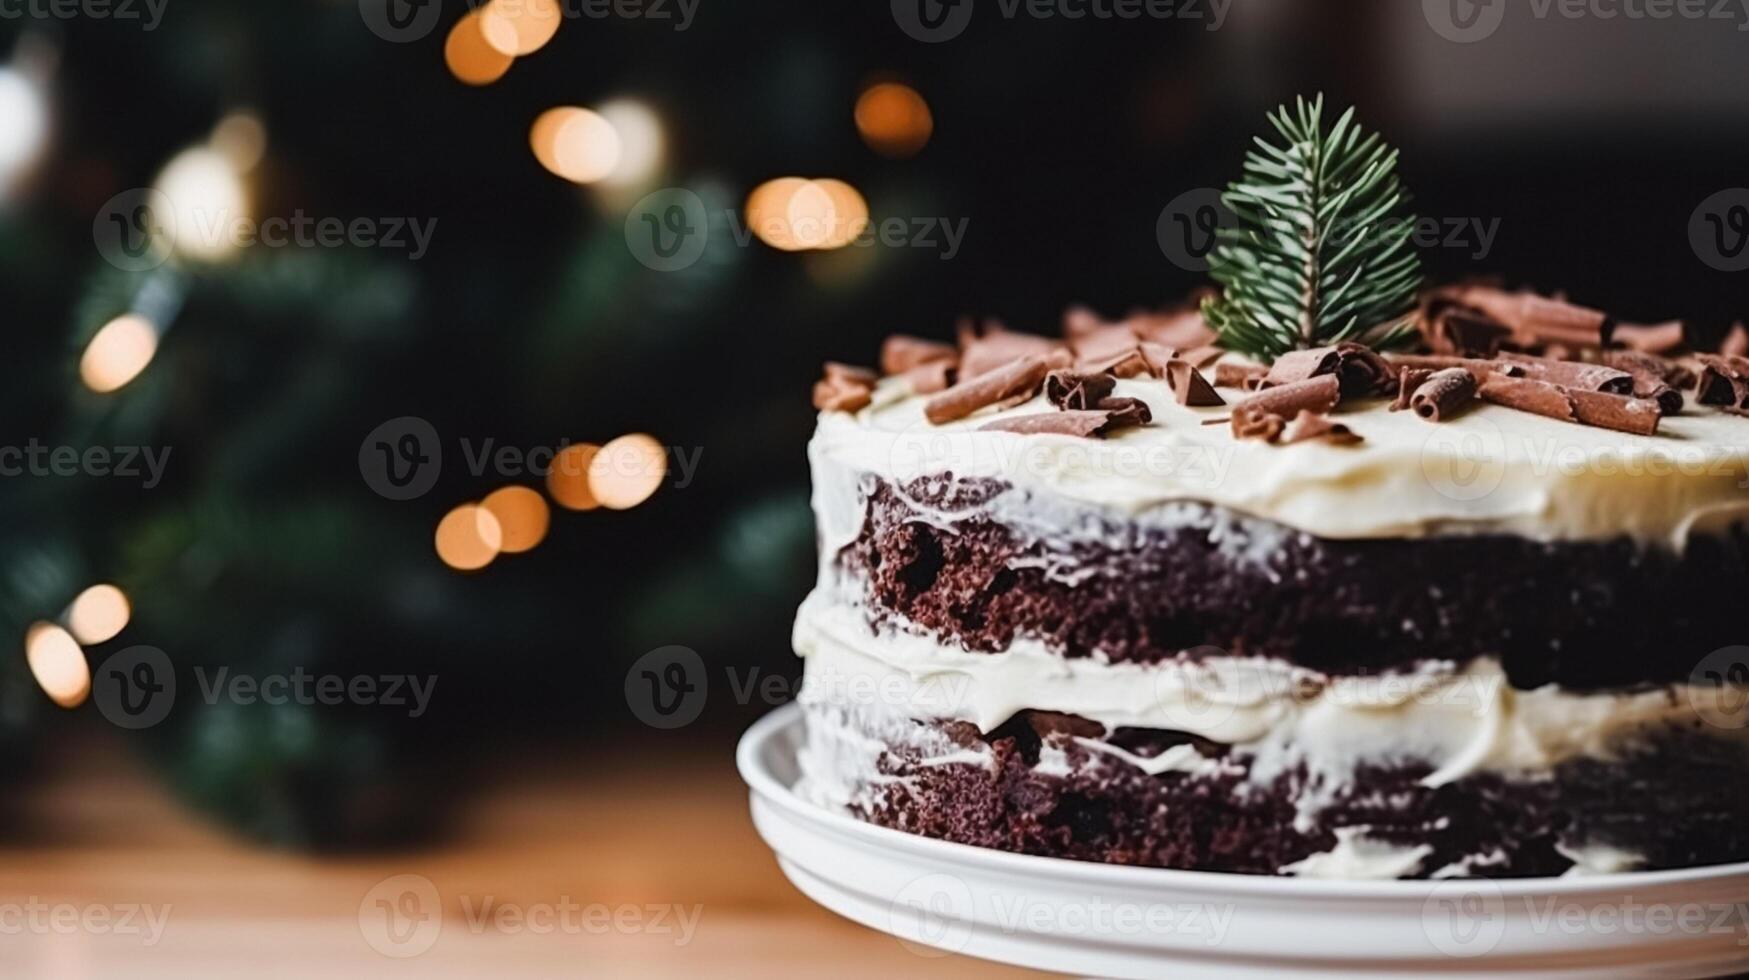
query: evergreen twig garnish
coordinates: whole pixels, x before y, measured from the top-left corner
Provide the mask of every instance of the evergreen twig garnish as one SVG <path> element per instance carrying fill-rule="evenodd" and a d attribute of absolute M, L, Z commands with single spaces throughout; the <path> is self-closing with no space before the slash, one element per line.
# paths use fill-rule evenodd
<path fill-rule="evenodd" d="M 1356 124 L 1352 107 L 1325 133 L 1322 95 L 1310 103 L 1301 97 L 1293 107 L 1281 106 L 1269 119 L 1286 144 L 1275 145 L 1259 137 L 1246 159 L 1243 178 L 1229 186 L 1222 198 L 1238 217 L 1237 227 L 1220 229 L 1220 244 L 1211 258 L 1211 274 L 1223 288 L 1223 296 L 1205 302 L 1204 315 L 1226 348 L 1270 361 L 1285 352 L 1353 341 L 1384 348 L 1406 339 L 1412 330 L 1409 316 L 1422 281 L 1420 262 L 1411 242 L 1416 222 L 1406 212 L 1406 195 L 1396 175 L 1397 152 Z"/>

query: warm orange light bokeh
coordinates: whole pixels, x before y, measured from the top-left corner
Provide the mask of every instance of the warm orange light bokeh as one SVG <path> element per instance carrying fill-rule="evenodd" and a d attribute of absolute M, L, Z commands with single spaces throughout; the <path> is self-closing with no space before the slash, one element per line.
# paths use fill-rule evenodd
<path fill-rule="evenodd" d="M 27 662 L 33 676 L 47 695 L 62 708 L 73 708 L 84 702 L 90 691 L 91 677 L 89 665 L 80 646 L 71 634 L 61 627 L 47 622 L 36 622 L 27 629 L 25 642 Z"/>
<path fill-rule="evenodd" d="M 547 491 L 555 502 L 569 510 L 588 511 L 601 506 L 589 487 L 589 469 L 600 447 L 587 443 L 568 445 L 556 455 L 547 477 Z"/>
<path fill-rule="evenodd" d="M 440 522 L 435 533 L 435 546 L 440 559 L 453 568 L 465 571 L 477 570 L 491 563 L 501 551 L 503 542 L 502 529 L 496 517 L 486 508 L 472 504 L 465 504 L 450 511 Z"/>
<path fill-rule="evenodd" d="M 526 486 L 507 486 L 491 493 L 482 501 L 481 506 L 496 518 L 502 533 L 501 551 L 511 554 L 529 551 L 543 540 L 549 530 L 550 512 L 544 498 L 536 491 Z"/>
<path fill-rule="evenodd" d="M 883 82 L 870 87 L 858 98 L 854 112 L 856 127 L 868 146 L 883 155 L 900 159 L 914 155 L 926 145 L 933 132 L 933 119 L 929 107 L 917 91 L 901 83 Z"/>
<path fill-rule="evenodd" d="M 449 70 L 462 83 L 478 86 L 489 84 L 498 80 L 508 71 L 514 60 L 513 56 L 498 49 L 487 36 L 483 12 L 475 10 L 468 13 L 455 23 L 445 42 L 444 57 Z"/>
<path fill-rule="evenodd" d="M 603 446 L 591 462 L 588 478 L 591 494 L 604 507 L 617 510 L 629 509 L 647 500 L 661 484 L 666 475 L 667 458 L 665 449 L 657 440 L 647 434 L 630 434 L 615 439 Z"/>

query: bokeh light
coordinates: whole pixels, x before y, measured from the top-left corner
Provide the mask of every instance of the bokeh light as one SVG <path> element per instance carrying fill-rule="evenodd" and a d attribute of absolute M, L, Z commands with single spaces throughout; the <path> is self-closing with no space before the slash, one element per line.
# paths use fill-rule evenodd
<path fill-rule="evenodd" d="M 665 449 L 657 440 L 647 434 L 630 434 L 615 439 L 603 446 L 593 459 L 589 468 L 589 486 L 592 496 L 604 507 L 617 510 L 629 509 L 647 500 L 661 484 L 666 475 L 667 458 Z"/>
<path fill-rule="evenodd" d="M 860 95 L 854 108 L 854 119 L 858 130 L 867 145 L 878 153 L 892 158 L 902 158 L 914 155 L 926 145 L 933 132 L 933 118 L 927 103 L 917 91 L 906 85 L 894 82 L 883 82 L 871 86 Z"/>
<path fill-rule="evenodd" d="M 503 537 L 501 526 L 493 513 L 485 508 L 474 504 L 465 504 L 452 509 L 440 522 L 435 533 L 435 545 L 438 556 L 444 563 L 457 570 L 468 571 L 478 570 L 491 563 L 502 549 Z"/>
<path fill-rule="evenodd" d="M 599 114 L 612 126 L 618 137 L 620 149 L 618 161 L 613 170 L 600 181 L 609 187 L 637 187 L 648 183 L 660 172 L 665 155 L 666 139 L 659 117 L 652 109 L 640 102 L 629 99 L 616 99 L 599 106 Z"/>
<path fill-rule="evenodd" d="M 757 237 L 771 247 L 787 251 L 793 251 L 805 247 L 797 242 L 790 218 L 790 206 L 793 199 L 809 182 L 801 177 L 781 177 L 767 181 L 755 188 L 749 196 L 744 207 L 746 223 Z"/>
<path fill-rule="evenodd" d="M 506 56 L 525 56 L 536 52 L 551 40 L 561 26 L 562 13 L 558 0 L 492 0 L 480 12 L 483 19 L 482 33 L 492 48 Z"/>
<path fill-rule="evenodd" d="M 815 247 L 825 249 L 835 249 L 844 247 L 857 239 L 869 225 L 869 214 L 866 202 L 861 194 L 852 186 L 840 180 L 827 178 L 813 181 L 813 186 L 823 191 L 831 203 L 830 218 L 825 239 Z"/>
<path fill-rule="evenodd" d="M 82 355 L 79 368 L 82 381 L 92 391 L 104 394 L 119 389 L 137 377 L 153 359 L 158 343 L 158 331 L 146 317 L 131 313 L 117 317 L 106 324 L 95 334 Z"/>
<path fill-rule="evenodd" d="M 175 251 L 187 257 L 208 261 L 220 261 L 232 256 L 239 244 L 236 229 L 249 218 L 247 193 L 238 174 L 227 157 L 217 149 L 201 146 L 186 150 L 171 159 L 153 182 L 153 187 L 165 197 L 174 215 L 167 228 Z"/>
<path fill-rule="evenodd" d="M 544 498 L 535 490 L 522 486 L 507 486 L 489 494 L 480 505 L 495 517 L 501 531 L 501 551 L 512 554 L 526 552 L 540 543 L 548 533 L 550 512 Z"/>
<path fill-rule="evenodd" d="M 90 692 L 91 680 L 90 668 L 83 651 L 72 635 L 60 626 L 46 622 L 36 622 L 28 628 L 25 639 L 26 657 L 30 671 L 43 691 L 58 705 L 64 708 L 73 708 L 84 702 Z"/>
<path fill-rule="evenodd" d="M 215 126 L 209 141 L 211 146 L 225 158 L 236 173 L 246 174 L 254 170 L 265 155 L 267 136 L 265 123 L 251 110 L 239 110 L 227 114 Z"/>
<path fill-rule="evenodd" d="M 131 607 L 126 595 L 117 587 L 111 584 L 99 584 L 86 589 L 75 598 L 68 608 L 66 619 L 69 629 L 78 642 L 85 645 L 100 644 L 113 638 L 125 628 L 131 618 Z"/>
<path fill-rule="evenodd" d="M 868 225 L 869 217 L 867 205 L 861 194 L 845 182 L 833 179 L 810 180 L 797 177 L 781 177 L 760 184 L 749 196 L 745 206 L 746 221 L 754 234 L 771 247 L 786 251 L 840 248 L 854 241 Z"/>
<path fill-rule="evenodd" d="M 13 68 L 0 68 L 0 196 L 14 179 L 31 167 L 40 155 L 47 141 L 49 122 L 47 103 L 41 86 L 25 74 Z"/>
<path fill-rule="evenodd" d="M 601 180 L 614 172 L 619 163 L 622 150 L 620 137 L 612 123 L 597 112 L 577 107 L 559 107 L 547 111 L 537 118 L 531 129 L 530 142 L 536 158 L 547 170 L 574 183 L 585 184 Z"/>
<path fill-rule="evenodd" d="M 457 80 L 469 85 L 480 86 L 495 82 L 507 72 L 514 61 L 513 53 L 504 52 L 492 43 L 486 32 L 485 13 L 475 10 L 469 12 L 456 22 L 446 39 L 444 53 L 446 65 Z"/>
<path fill-rule="evenodd" d="M 569 510 L 588 511 L 601 506 L 589 487 L 589 473 L 591 464 L 601 448 L 593 444 L 579 443 L 564 447 L 556 456 L 547 476 L 547 491 L 555 502 Z"/>

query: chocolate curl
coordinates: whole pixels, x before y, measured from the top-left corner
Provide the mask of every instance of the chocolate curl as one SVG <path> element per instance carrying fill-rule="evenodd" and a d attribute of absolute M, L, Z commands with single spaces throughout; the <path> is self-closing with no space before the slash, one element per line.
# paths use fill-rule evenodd
<path fill-rule="evenodd" d="M 1417 387 L 1410 400 L 1410 406 L 1419 417 L 1432 422 L 1439 422 L 1452 417 L 1474 400 L 1478 389 L 1477 381 L 1469 372 L 1461 368 L 1449 368 L 1432 374 Z"/>
<path fill-rule="evenodd" d="M 1480 394 L 1485 400 L 1511 408 L 1562 421 L 1588 425 L 1641 435 L 1654 435 L 1663 416 L 1657 402 L 1612 394 L 1571 388 L 1539 380 L 1492 375 L 1481 384 Z"/>
<path fill-rule="evenodd" d="M 1524 377 L 1570 388 L 1631 396 L 1634 386 L 1632 374 L 1603 365 L 1549 359 L 1514 353 L 1501 354 L 1501 361 L 1521 367 Z"/>
<path fill-rule="evenodd" d="M 1178 405 L 1193 407 L 1209 407 L 1225 405 L 1225 401 L 1190 361 L 1173 358 L 1166 363 L 1166 375 Z"/>
<path fill-rule="evenodd" d="M 1389 389 L 1392 373 L 1390 365 L 1368 347 L 1353 343 L 1343 343 L 1331 347 L 1293 351 L 1279 357 L 1263 379 L 1262 386 L 1267 387 L 1291 383 L 1326 374 L 1335 374 L 1339 379 L 1344 396 L 1361 397 L 1383 393 Z"/>
<path fill-rule="evenodd" d="M 1227 352 L 1217 345 L 1206 345 L 1186 351 L 1181 355 L 1183 359 L 1199 370 L 1207 369 L 1216 363 Z"/>
<path fill-rule="evenodd" d="M 1340 382 L 1335 374 L 1328 374 L 1261 390 L 1235 405 L 1232 417 L 1232 429 L 1236 438 L 1250 438 L 1271 430 L 1278 434 L 1280 429 L 1263 420 L 1261 416 L 1273 416 L 1284 425 L 1288 419 L 1295 418 L 1302 410 L 1325 414 L 1334 409 L 1340 398 Z M 1263 437 L 1273 439 L 1273 434 Z"/>
<path fill-rule="evenodd" d="M 1268 373 L 1269 369 L 1259 365 L 1230 362 L 1222 362 L 1215 365 L 1215 384 L 1220 387 L 1237 388 L 1243 390 L 1256 390 L 1262 383 Z"/>
<path fill-rule="evenodd" d="M 1724 355 L 1699 355 L 1698 359 L 1703 366 L 1698 385 L 1697 401 L 1702 404 L 1719 407 L 1735 414 L 1749 413 L 1749 358 Z"/>
<path fill-rule="evenodd" d="M 1108 413 L 1112 417 L 1106 431 L 1120 428 L 1144 426 L 1152 421 L 1151 410 L 1147 404 L 1139 399 L 1126 397 L 1105 397 L 1098 402 L 1097 408 Z"/>
<path fill-rule="evenodd" d="M 1458 366 L 1470 372 L 1480 386 L 1488 377 L 1497 373 L 1518 377 L 1524 374 L 1522 367 L 1509 362 L 1439 355 L 1393 355 L 1386 359 L 1390 365 L 1399 369 L 1412 368 L 1430 371 L 1437 371 Z"/>
<path fill-rule="evenodd" d="M 1685 324 L 1681 321 L 1668 321 L 1663 323 L 1649 325 L 1631 324 L 1617 324 L 1611 336 L 1611 340 L 1637 352 L 1652 354 L 1665 354 L 1680 349 L 1685 344 Z"/>
<path fill-rule="evenodd" d="M 1680 379 L 1691 374 L 1679 365 L 1656 355 L 1632 350 L 1606 350 L 1599 353 L 1599 359 L 1604 365 L 1629 373 L 1633 378 L 1633 397 L 1655 399 L 1667 416 L 1679 413 L 1684 407 L 1683 395 L 1672 385 L 1672 378 Z"/>
<path fill-rule="evenodd" d="M 1513 335 L 1511 328 L 1489 317 L 1479 310 L 1457 305 L 1445 305 L 1421 321 L 1422 334 L 1436 354 L 1490 358 L 1498 354 L 1503 343 Z"/>
<path fill-rule="evenodd" d="M 931 395 L 945 390 L 952 385 L 956 362 L 948 360 L 938 360 L 916 365 L 900 375 L 908 381 L 914 394 L 921 395 Z"/>
<path fill-rule="evenodd" d="M 1078 360 L 1087 361 L 1105 360 L 1114 356 L 1134 351 L 1138 348 L 1139 339 L 1122 325 L 1108 325 L 1100 324 L 1070 337 L 1069 344 Z"/>
<path fill-rule="evenodd" d="M 1078 337 L 1086 335 L 1108 325 L 1096 312 L 1085 306 L 1076 305 L 1068 308 L 1064 311 L 1063 326 L 1063 335 L 1072 341 Z"/>
<path fill-rule="evenodd" d="M 1741 322 L 1736 322 L 1731 328 L 1720 348 L 1719 354 L 1729 357 L 1749 357 L 1749 329 Z"/>
<path fill-rule="evenodd" d="M 959 354 L 956 348 L 952 345 L 901 334 L 889 336 L 882 345 L 880 364 L 883 374 L 898 375 L 906 374 L 916 367 L 937 362 L 952 362 L 958 360 Z"/>
<path fill-rule="evenodd" d="M 1345 425 L 1331 421 L 1326 415 L 1302 410 L 1282 429 L 1281 442 L 1284 446 L 1315 439 L 1322 439 L 1335 445 L 1357 445 L 1365 440 Z"/>
<path fill-rule="evenodd" d="M 1263 382 L 1264 387 L 1290 384 L 1326 374 L 1335 374 L 1340 364 L 1340 356 L 1334 346 L 1323 348 L 1291 351 L 1278 357 L 1265 375 Z"/>
<path fill-rule="evenodd" d="M 1123 323 L 1138 338 L 1178 350 L 1187 350 L 1212 345 L 1219 336 L 1205 324 L 1198 304 L 1187 308 L 1156 313 L 1134 313 Z"/>
<path fill-rule="evenodd" d="M 1099 402 L 1112 394 L 1116 380 L 1112 375 L 1101 373 L 1080 373 L 1072 371 L 1053 371 L 1046 377 L 1044 389 L 1047 400 L 1055 407 L 1062 410 L 1087 410 L 1096 408 Z"/>
<path fill-rule="evenodd" d="M 1045 358 L 1051 367 L 1067 367 L 1072 359 L 1066 348 L 1059 342 L 1035 335 L 1013 332 L 993 321 L 985 326 L 981 332 L 968 321 L 962 321 L 958 329 L 961 347 L 959 377 L 962 382 L 1003 367 L 1019 358 L 1034 356 Z"/>
<path fill-rule="evenodd" d="M 925 415 L 931 423 L 939 425 L 962 418 L 983 408 L 1005 402 L 1030 399 L 1042 385 L 1049 370 L 1045 357 L 1035 355 L 1018 358 L 1003 366 L 965 381 L 934 396 L 925 404 Z"/>
<path fill-rule="evenodd" d="M 1150 375 L 1156 378 L 1166 378 L 1170 363 L 1178 358 L 1177 351 L 1156 343 L 1145 341 L 1140 343 L 1139 350 Z"/>
<path fill-rule="evenodd" d="M 1392 413 L 1410 408 L 1413 395 L 1425 381 L 1437 372 L 1423 368 L 1403 367 L 1399 369 L 1395 399 L 1389 408 Z"/>
<path fill-rule="evenodd" d="M 1610 320 L 1606 313 L 1527 291 L 1510 292 L 1488 285 L 1468 285 L 1455 287 L 1441 294 L 1458 304 L 1474 308 L 1511 329 L 1515 346 L 1540 348 L 1555 345 L 1573 348 L 1593 348 L 1603 346 L 1608 339 Z"/>
<path fill-rule="evenodd" d="M 1001 431 L 1027 435 L 1038 434 L 1051 434 L 1081 437 L 1092 437 L 1104 431 L 1111 419 L 1110 413 L 1098 410 L 1076 410 L 1051 412 L 994 420 L 979 427 L 983 431 Z"/>
<path fill-rule="evenodd" d="M 1104 373 L 1123 378 L 1133 378 L 1149 372 L 1148 363 L 1138 348 L 1132 348 L 1126 351 L 1116 352 L 1102 359 L 1086 360 L 1076 360 L 1072 368 L 1079 373 Z"/>
<path fill-rule="evenodd" d="M 854 412 L 871 404 L 873 388 L 877 380 L 876 374 L 871 370 L 834 362 L 827 362 L 824 366 L 824 377 L 813 386 L 813 404 L 818 410 Z"/>

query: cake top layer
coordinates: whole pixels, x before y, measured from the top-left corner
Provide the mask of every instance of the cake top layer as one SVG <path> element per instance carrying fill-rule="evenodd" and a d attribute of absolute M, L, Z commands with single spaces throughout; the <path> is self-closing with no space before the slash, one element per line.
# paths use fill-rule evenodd
<path fill-rule="evenodd" d="M 952 395 L 980 377 L 1001 388 L 1001 369 L 981 365 L 966 379 L 938 360 L 906 365 L 907 357 L 886 357 L 890 377 L 849 381 L 850 399 L 826 400 L 813 446 L 817 482 L 868 472 L 899 482 L 936 474 L 993 478 L 1146 520 L 1168 502 L 1194 500 L 1230 508 L 1322 537 L 1346 539 L 1506 533 L 1542 541 L 1628 538 L 1681 550 L 1690 536 L 1749 521 L 1749 420 L 1695 392 L 1659 391 L 1667 412 L 1650 397 L 1633 397 L 1600 372 L 1605 391 L 1590 392 L 1591 379 L 1539 381 L 1546 366 L 1526 360 L 1532 379 L 1503 361 L 1477 372 L 1485 395 L 1470 391 L 1424 413 L 1393 409 L 1393 401 L 1361 386 L 1332 410 L 1336 387 L 1355 389 L 1347 372 L 1325 367 L 1322 382 L 1307 377 L 1271 426 L 1252 426 L 1258 370 L 1211 369 L 1218 351 L 1178 355 L 1160 344 L 1112 374 L 1088 370 L 1085 352 L 1044 386 L 1027 376 L 1001 399 L 986 390 L 969 413 Z M 1409 361 L 1378 362 L 1373 372 L 1418 388 L 1428 376 L 1401 374 Z M 1103 374 L 1090 391 L 1066 390 L 1074 379 Z M 963 336 L 958 371 L 963 374 L 975 353 Z M 1201 386 L 1205 369 L 1227 383 L 1209 385 L 1219 404 Z M 1315 372 L 1282 360 L 1286 378 Z M 1561 417 L 1577 403 L 1590 424 Z M 1181 341 L 1198 336 L 1180 320 Z M 1556 408 L 1536 402 L 1553 392 Z M 1263 392 L 1295 388 L 1291 380 Z"/>

